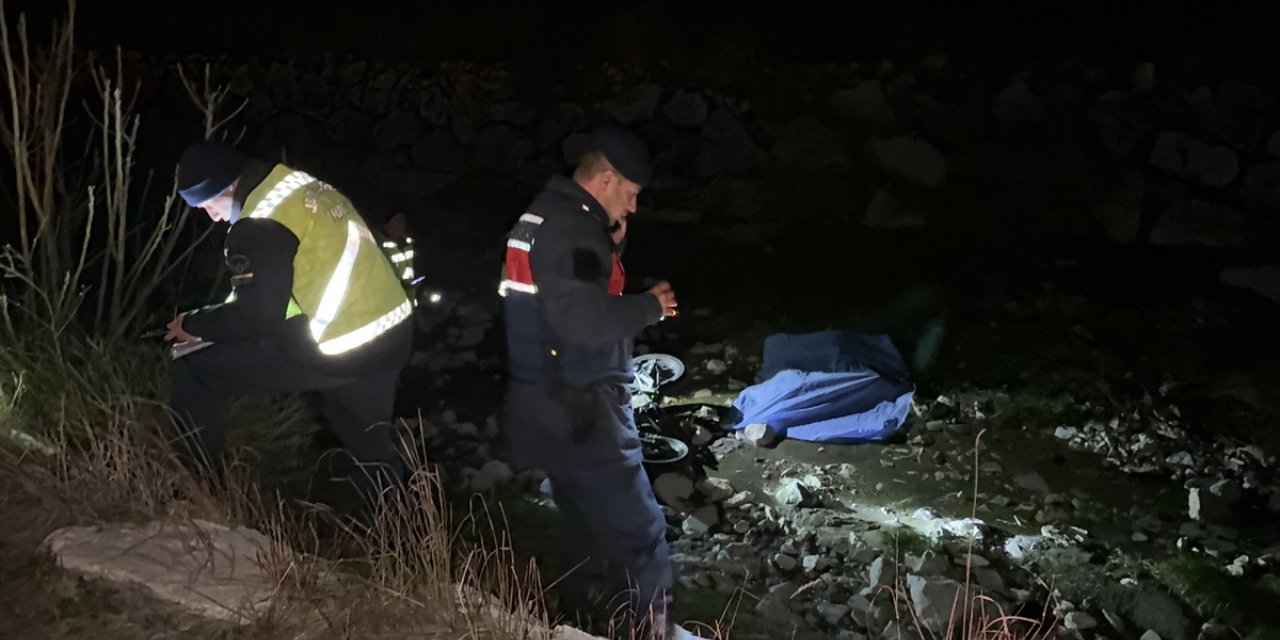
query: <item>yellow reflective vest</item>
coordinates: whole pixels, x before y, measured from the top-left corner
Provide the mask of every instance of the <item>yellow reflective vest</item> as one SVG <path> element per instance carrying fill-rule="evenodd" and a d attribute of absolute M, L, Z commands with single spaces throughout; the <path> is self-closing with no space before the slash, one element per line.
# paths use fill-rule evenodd
<path fill-rule="evenodd" d="M 303 314 L 308 318 L 310 332 L 322 353 L 329 355 L 342 354 L 368 343 L 410 317 L 413 307 L 397 276 L 368 227 L 348 199 L 331 186 L 303 172 L 277 164 L 266 178 L 244 200 L 241 214 L 253 218 L 266 218 L 282 224 L 298 238 L 299 244 L 293 263 L 294 274 L 288 316 Z"/>

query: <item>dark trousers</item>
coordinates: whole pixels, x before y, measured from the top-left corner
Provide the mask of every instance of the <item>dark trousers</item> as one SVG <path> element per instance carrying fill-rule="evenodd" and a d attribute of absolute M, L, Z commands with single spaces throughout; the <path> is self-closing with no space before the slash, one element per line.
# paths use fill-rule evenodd
<path fill-rule="evenodd" d="M 358 464 L 353 479 L 361 490 L 373 489 L 368 483 L 372 479 L 380 485 L 404 480 L 405 466 L 393 436 L 391 421 L 401 360 L 389 359 L 393 366 L 371 373 L 352 374 L 335 371 L 323 371 L 282 353 L 268 341 L 246 341 L 215 344 L 171 363 L 171 406 L 176 415 L 174 444 L 177 454 L 190 471 L 221 473 L 227 419 L 233 399 L 242 395 L 321 391 L 328 423 Z"/>
<path fill-rule="evenodd" d="M 564 472 L 550 476 L 555 503 L 572 532 L 562 552 L 569 572 L 565 577 L 563 593 L 568 603 L 584 603 L 590 600 L 590 591 L 598 585 L 625 585 L 631 612 L 641 618 L 651 615 L 664 617 L 673 581 L 673 575 L 665 533 L 666 524 L 643 469 L 639 465 L 580 473 Z"/>
<path fill-rule="evenodd" d="M 573 534 L 565 539 L 562 553 L 569 572 L 563 579 L 562 595 L 567 602 L 584 602 L 591 586 L 624 578 L 632 614 L 641 618 L 652 615 L 664 618 L 674 581 L 666 537 L 666 523 L 642 465 L 640 444 L 628 396 L 620 384 L 567 392 L 549 384 L 512 382 L 506 398 L 506 437 L 515 463 L 545 470 L 551 481 L 555 504 Z"/>

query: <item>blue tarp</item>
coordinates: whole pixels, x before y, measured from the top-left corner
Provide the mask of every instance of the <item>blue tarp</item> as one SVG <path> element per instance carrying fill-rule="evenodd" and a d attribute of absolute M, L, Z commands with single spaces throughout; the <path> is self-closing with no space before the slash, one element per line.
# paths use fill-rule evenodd
<path fill-rule="evenodd" d="M 736 430 L 753 423 L 766 423 L 784 437 L 815 442 L 848 443 L 882 440 L 901 428 L 909 413 L 914 390 L 902 357 L 886 335 L 865 335 L 847 331 L 831 330 L 806 334 L 775 334 L 766 339 L 761 376 L 765 381 L 742 390 L 732 406 L 742 415 L 733 425 Z"/>

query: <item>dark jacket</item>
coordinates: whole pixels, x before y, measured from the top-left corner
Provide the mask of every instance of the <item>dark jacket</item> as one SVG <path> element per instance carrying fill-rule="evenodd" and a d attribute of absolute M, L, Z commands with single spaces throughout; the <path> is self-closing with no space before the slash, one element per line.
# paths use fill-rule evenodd
<path fill-rule="evenodd" d="M 620 249 L 611 242 L 608 215 L 594 198 L 568 177 L 554 176 L 528 207 L 528 212 L 542 219 L 539 224 L 518 223 L 512 234 L 529 243 L 528 259 L 537 293 L 508 292 L 504 304 L 504 319 L 508 344 L 508 367 L 514 381 L 535 382 L 548 378 L 576 386 L 586 386 L 603 381 L 629 382 L 632 378 L 631 360 L 634 336 L 647 326 L 662 320 L 662 308 L 656 297 L 648 293 L 613 295 L 608 290 L 615 252 Z"/>
<path fill-rule="evenodd" d="M 259 186 L 272 167 L 254 160 L 242 173 L 234 200 L 230 227 L 224 245 L 224 256 L 232 277 L 234 301 L 202 308 L 184 317 L 183 327 L 188 333 L 214 343 L 250 340 L 268 341 L 292 360 L 332 375 L 359 376 L 403 366 L 411 354 L 412 322 L 405 322 L 366 345 L 339 356 L 322 355 L 311 336 L 307 319 L 303 314 L 286 319 L 294 278 L 294 259 L 300 240 L 284 225 L 266 218 L 239 218 L 245 197 Z"/>

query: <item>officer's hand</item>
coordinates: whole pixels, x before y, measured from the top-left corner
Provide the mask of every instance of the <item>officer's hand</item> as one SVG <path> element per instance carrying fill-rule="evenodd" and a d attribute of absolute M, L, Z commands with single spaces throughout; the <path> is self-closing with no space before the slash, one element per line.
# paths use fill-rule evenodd
<path fill-rule="evenodd" d="M 186 314 L 182 313 L 177 316 L 167 324 L 167 332 L 164 338 L 167 342 L 175 340 L 182 342 L 197 340 L 200 339 L 188 333 L 183 329 L 182 324 L 184 318 Z"/>
<path fill-rule="evenodd" d="M 623 216 L 618 223 L 618 228 L 610 233 L 614 245 L 620 245 L 625 237 L 627 226 L 627 217 Z"/>
<path fill-rule="evenodd" d="M 678 315 L 677 309 L 678 305 L 674 292 L 670 284 L 665 281 L 661 281 L 648 292 L 657 298 L 662 307 L 663 317 L 673 317 Z"/>

